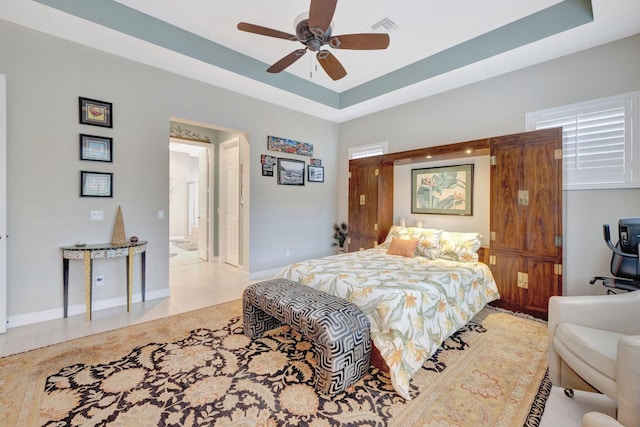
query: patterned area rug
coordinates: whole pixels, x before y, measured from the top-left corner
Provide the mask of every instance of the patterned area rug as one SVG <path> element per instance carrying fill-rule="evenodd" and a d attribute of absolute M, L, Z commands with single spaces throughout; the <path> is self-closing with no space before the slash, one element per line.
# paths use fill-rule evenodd
<path fill-rule="evenodd" d="M 243 336 L 240 301 L 229 303 L 96 335 L 0 359 L 0 425 L 86 426 L 214 426 L 250 425 L 259 426 L 402 426 L 413 425 L 436 426 L 537 426 L 550 388 L 546 375 L 546 324 L 487 308 L 465 327 L 448 339 L 412 381 L 412 400 L 406 401 L 395 393 L 386 374 L 372 368 L 367 376 L 345 392 L 330 397 L 316 394 L 313 385 L 315 359 L 310 343 L 288 327 L 276 329 L 253 341 Z"/>
<path fill-rule="evenodd" d="M 197 244 L 193 242 L 188 240 L 177 239 L 175 240 L 171 240 L 170 243 L 175 246 L 183 250 L 190 251 L 194 251 L 198 249 L 198 245 Z"/>

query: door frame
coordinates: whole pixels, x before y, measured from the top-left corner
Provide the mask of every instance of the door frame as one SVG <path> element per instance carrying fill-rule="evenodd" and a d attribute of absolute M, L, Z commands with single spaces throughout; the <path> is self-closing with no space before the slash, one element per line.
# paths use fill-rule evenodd
<path fill-rule="evenodd" d="M 199 153 L 198 160 L 198 177 L 199 175 L 198 190 L 198 254 L 201 259 L 207 262 L 212 259 L 213 240 L 212 217 L 213 208 L 212 203 L 213 196 L 212 193 L 213 184 L 212 179 L 212 164 L 211 160 L 212 154 L 211 147 L 207 147 L 204 151 Z M 202 206 L 204 206 L 204 221 L 200 214 L 202 210 Z M 203 249 L 200 242 L 206 241 L 206 247 Z M 200 182 L 203 177 L 204 182 Z"/>
<path fill-rule="evenodd" d="M 7 264 L 6 260 L 7 254 L 7 240 L 8 236 L 6 218 L 7 218 L 6 189 L 7 180 L 6 157 L 7 134 L 6 103 L 6 76 L 0 73 L 0 333 L 6 332 L 7 306 Z"/>

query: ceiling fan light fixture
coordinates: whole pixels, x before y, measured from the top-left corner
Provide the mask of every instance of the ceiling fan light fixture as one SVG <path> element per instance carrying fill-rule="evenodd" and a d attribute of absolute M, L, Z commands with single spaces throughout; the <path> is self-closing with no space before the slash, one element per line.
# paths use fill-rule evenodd
<path fill-rule="evenodd" d="M 301 22 L 305 20 L 308 20 L 309 16 L 309 14 L 308 12 L 304 12 L 300 14 L 294 19 L 293 25 L 295 29 L 300 23 Z"/>

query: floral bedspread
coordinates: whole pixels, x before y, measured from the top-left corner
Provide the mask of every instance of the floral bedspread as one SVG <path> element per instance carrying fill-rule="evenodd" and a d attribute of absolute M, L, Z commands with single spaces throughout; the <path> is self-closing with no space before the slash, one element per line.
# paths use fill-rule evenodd
<path fill-rule="evenodd" d="M 499 293 L 490 269 L 483 263 L 470 263 L 420 257 L 410 258 L 388 254 L 385 247 L 366 250 L 295 263 L 284 268 L 277 276 L 299 282 L 345 299 L 357 305 L 368 318 L 371 324 L 371 338 L 389 367 L 392 384 L 397 392 L 405 399 L 409 399 L 409 384 L 412 377 L 447 338 L 464 325 L 489 302 L 499 298 Z"/>

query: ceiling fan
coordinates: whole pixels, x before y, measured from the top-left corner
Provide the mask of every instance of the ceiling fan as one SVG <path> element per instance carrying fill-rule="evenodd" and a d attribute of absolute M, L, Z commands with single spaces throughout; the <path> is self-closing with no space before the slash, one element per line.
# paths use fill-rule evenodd
<path fill-rule="evenodd" d="M 335 56 L 328 50 L 322 49 L 325 44 L 335 49 L 367 50 L 386 49 L 390 40 L 388 34 L 370 33 L 352 34 L 333 36 L 331 24 L 338 0 L 311 0 L 308 16 L 296 23 L 296 35 L 269 28 L 240 21 L 237 26 L 238 30 L 266 36 L 301 42 L 305 47 L 294 51 L 282 58 L 266 70 L 271 73 L 279 73 L 299 59 L 309 50 L 315 52 L 318 61 L 326 73 L 334 80 L 338 80 L 346 76 L 347 72 Z"/>

